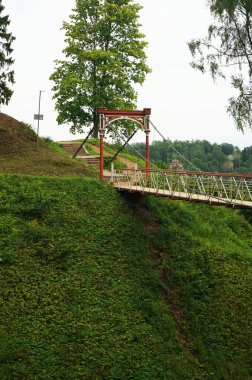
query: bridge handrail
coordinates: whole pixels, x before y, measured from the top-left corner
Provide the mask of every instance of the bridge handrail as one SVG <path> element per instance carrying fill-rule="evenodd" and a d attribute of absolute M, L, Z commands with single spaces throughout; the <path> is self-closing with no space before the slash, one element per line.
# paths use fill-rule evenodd
<path fill-rule="evenodd" d="M 206 172 L 202 171 L 202 172 L 197 171 L 193 171 L 177 170 L 179 171 L 173 170 L 162 170 L 164 169 L 156 170 L 151 169 L 150 168 L 149 173 L 166 173 L 175 174 L 192 175 L 196 175 L 200 176 L 204 175 L 218 177 L 224 177 L 243 178 L 251 178 L 252 180 L 252 174 L 231 173 L 213 172 Z M 138 169 L 124 168 L 126 169 L 118 170 L 120 171 L 139 172 L 145 172 L 144 170 Z"/>
<path fill-rule="evenodd" d="M 160 196 L 165 196 L 174 199 L 180 199 L 205 203 L 223 205 L 231 207 L 248 208 L 252 209 L 252 175 L 248 174 L 231 173 L 205 172 L 187 171 L 181 170 L 177 171 L 173 170 L 151 170 L 147 174 L 145 170 L 133 169 L 123 169 L 121 170 L 116 170 L 111 177 L 111 184 L 118 189 L 123 189 L 129 191 L 133 191 Z"/>

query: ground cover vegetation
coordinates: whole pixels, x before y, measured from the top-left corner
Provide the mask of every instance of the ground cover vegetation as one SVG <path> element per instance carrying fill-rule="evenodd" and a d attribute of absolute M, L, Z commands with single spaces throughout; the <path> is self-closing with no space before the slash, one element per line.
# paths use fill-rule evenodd
<path fill-rule="evenodd" d="M 50 79 L 54 82 L 53 90 L 58 114 L 58 124 L 69 123 L 71 126 L 71 132 L 80 132 L 87 124 L 92 123 L 94 129 L 92 134 L 97 138 L 99 121 L 98 112 L 98 107 L 103 106 L 109 109 L 134 109 L 136 105 L 137 94 L 134 88 L 134 84 L 143 84 L 146 75 L 150 70 L 146 63 L 145 48 L 147 44 L 144 40 L 144 35 L 140 32 L 139 13 L 141 7 L 132 0 L 77 0 L 69 22 L 64 22 L 63 27 L 66 34 L 66 46 L 64 50 L 65 59 L 56 62 L 56 68 Z M 122 129 L 128 129 L 124 122 Z M 132 127 L 130 123 L 128 127 Z"/>
<path fill-rule="evenodd" d="M 51 175 L 55 176 L 66 175 L 75 175 L 83 176 L 87 175 L 92 176 L 96 175 L 95 169 L 86 167 L 84 163 L 78 160 L 73 160 L 65 154 L 58 144 L 54 143 L 48 138 L 40 139 L 39 144 L 39 151 L 36 150 L 36 135 L 29 124 L 19 122 L 10 116 L 0 113 L 0 172 L 9 173 L 21 173 L 33 175 Z"/>
<path fill-rule="evenodd" d="M 24 177 L 17 175 L 1 175 L 0 180 L 1 187 L 0 232 L 1 237 L 0 264 L 0 365 L 1 379 L 48 379 L 52 378 L 73 379 L 181 379 L 195 378 L 196 367 L 185 355 L 168 308 L 160 296 L 161 281 L 152 270 L 148 255 L 145 229 L 134 218 L 127 203 L 110 187 L 92 179 L 68 178 Z"/>
<path fill-rule="evenodd" d="M 14 60 L 11 55 L 13 51 L 12 46 L 13 42 L 15 38 L 8 30 L 10 23 L 9 16 L 2 14 L 5 8 L 2 4 L 2 0 L 0 0 L 0 105 L 8 104 L 10 100 L 13 93 L 11 86 L 14 84 L 14 72 L 11 68 L 14 62 Z"/>
<path fill-rule="evenodd" d="M 186 348 L 190 355 L 197 358 L 206 372 L 206 379 L 249 380 L 252 375 L 251 355 L 252 323 L 251 319 L 252 305 L 252 235 L 251 212 L 244 213 L 221 207 L 213 207 L 151 197 L 147 197 L 144 201 L 144 206 L 149 212 L 148 217 L 151 221 L 154 253 L 160 269 L 160 275 L 167 288 L 167 298 L 172 307 L 173 313 Z M 138 198 L 134 208 L 139 209 Z M 140 209 L 140 219 L 144 215 Z"/>
<path fill-rule="evenodd" d="M 206 379 L 250 379 L 251 373 L 251 267 L 252 226 L 240 212 L 222 208 L 215 208 L 153 198 L 123 198 L 107 185 L 90 178 L 60 178 L 13 175 L 0 175 L 0 234 L 1 238 L 0 271 L 0 367 L 2 379 L 47 379 L 51 378 L 84 379 Z"/>
<path fill-rule="evenodd" d="M 208 2 L 214 22 L 208 29 L 208 36 L 204 39 L 194 39 L 188 44 L 192 55 L 195 59 L 192 66 L 204 73 L 209 70 L 214 80 L 218 77 L 228 78 L 235 91 L 235 95 L 229 99 L 228 111 L 235 121 L 237 128 L 242 131 L 246 128 L 251 128 L 252 124 L 252 110 L 251 106 L 252 92 L 251 80 L 252 76 L 252 4 L 251 0 L 209 0 Z"/>

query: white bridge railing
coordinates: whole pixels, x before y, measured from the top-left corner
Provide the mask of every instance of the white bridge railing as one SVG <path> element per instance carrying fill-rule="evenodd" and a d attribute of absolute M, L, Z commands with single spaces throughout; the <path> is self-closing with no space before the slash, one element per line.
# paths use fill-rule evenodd
<path fill-rule="evenodd" d="M 139 170 L 130 170 L 116 171 L 112 170 L 110 181 L 113 186 L 117 189 L 152 194 L 159 196 L 164 196 L 176 199 L 181 199 L 185 200 L 216 204 L 220 204 L 228 206 L 237 207 L 252 208 L 252 175 L 228 173 L 216 173 L 204 172 L 160 170 L 156 171 L 152 170 L 147 174 L 143 171 Z"/>

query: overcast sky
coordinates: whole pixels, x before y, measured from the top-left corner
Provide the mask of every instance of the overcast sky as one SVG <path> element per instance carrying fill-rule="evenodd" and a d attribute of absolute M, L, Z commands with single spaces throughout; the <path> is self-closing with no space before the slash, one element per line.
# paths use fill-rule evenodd
<path fill-rule="evenodd" d="M 152 69 L 145 82 L 138 90 L 138 108 L 151 107 L 152 111 L 151 120 L 166 137 L 175 140 L 188 140 L 205 139 L 216 143 L 229 142 L 241 148 L 252 145 L 252 131 L 247 131 L 244 135 L 236 130 L 233 120 L 226 112 L 228 99 L 232 94 L 229 84 L 224 81 L 214 84 L 210 76 L 194 71 L 190 66 L 191 57 L 186 44 L 190 39 L 205 36 L 211 19 L 205 0 L 182 0 L 178 1 L 164 0 L 138 0 L 143 7 L 141 14 L 142 31 L 146 34 L 146 40 L 150 43 L 147 52 L 149 65 Z M 52 99 L 52 83 L 48 79 L 54 69 L 54 60 L 62 57 L 61 52 L 64 46 L 64 31 L 60 31 L 63 21 L 68 19 L 75 4 L 75 0 L 3 0 L 4 12 L 10 16 L 11 24 L 9 29 L 17 38 L 13 45 L 14 50 L 16 81 L 13 98 L 7 107 L 2 107 L 2 111 L 22 121 L 29 123 L 36 129 L 36 123 L 33 119 L 33 115 L 38 112 L 39 90 L 45 90 L 42 94 L 41 112 L 44 116 L 44 120 L 40 124 L 41 135 L 50 137 L 56 140 L 64 140 L 74 138 L 68 132 L 69 126 L 58 126 L 56 120 L 57 116 Z M 143 141 L 144 137 L 140 131 L 136 137 L 137 141 Z M 151 142 L 159 137 L 152 132 Z"/>

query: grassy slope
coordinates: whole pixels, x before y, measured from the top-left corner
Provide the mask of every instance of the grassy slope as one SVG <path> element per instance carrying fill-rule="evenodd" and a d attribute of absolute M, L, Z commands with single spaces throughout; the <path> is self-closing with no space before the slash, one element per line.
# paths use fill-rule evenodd
<path fill-rule="evenodd" d="M 1 379 L 181 379 L 193 378 L 192 372 L 177 336 L 174 323 L 166 305 L 160 297 L 160 282 L 152 271 L 148 256 L 145 231 L 135 220 L 126 203 L 114 190 L 91 179 L 65 178 L 66 179 L 3 175 L 0 179 L 1 185 L 0 231 L 1 238 L 0 263 L 0 365 Z"/>
<path fill-rule="evenodd" d="M 176 306 L 182 310 L 183 320 L 178 322 L 183 323 L 186 336 L 191 351 L 205 368 L 208 374 L 207 378 L 216 379 L 239 380 L 252 379 L 252 367 L 251 363 L 252 349 L 252 226 L 240 212 L 221 207 L 213 207 L 159 199 L 148 197 L 147 205 L 159 226 L 153 237 L 153 243 L 159 252 L 161 265 L 165 282 L 168 287 L 168 292 L 177 294 Z M 251 211 L 246 214 L 251 216 Z"/>
<path fill-rule="evenodd" d="M 144 379 L 191 380 L 216 379 L 251 380 L 251 314 L 252 274 L 251 267 L 252 227 L 240 213 L 232 210 L 152 198 L 124 200 L 112 189 L 88 178 L 55 178 L 2 175 L 0 179 L 0 367 L 1 379 Z M 15 120 L 0 113 L 0 171 L 5 172 L 19 172 L 44 175 L 91 175 L 83 163 L 74 162 L 42 144 L 39 156 L 35 152 L 34 135 L 24 124 L 21 129 Z"/>
<path fill-rule="evenodd" d="M 138 379 L 175 379 L 220 379 L 247 380 L 251 378 L 251 263 L 252 227 L 239 213 L 232 210 L 157 199 L 150 197 L 145 199 L 140 211 L 141 223 L 136 218 L 135 209 L 139 207 L 139 201 L 125 200 L 108 186 L 91 179 L 31 177 L 1 175 L 0 180 L 0 237 L 0 365 L 1 379 Z M 149 257 L 150 252 L 156 256 L 151 264 Z M 172 294 L 176 295 L 176 300 L 168 298 Z"/>
<path fill-rule="evenodd" d="M 36 150 L 36 135 L 29 125 L 21 123 L 7 115 L 0 113 L 0 172 L 5 173 L 22 173 L 32 175 L 45 175 L 56 176 L 67 175 L 90 176 L 94 175 L 94 170 L 87 167 L 79 160 L 74 160 L 61 153 L 57 144 L 50 142 L 46 144 L 44 140 L 40 140 L 38 153 Z"/>

